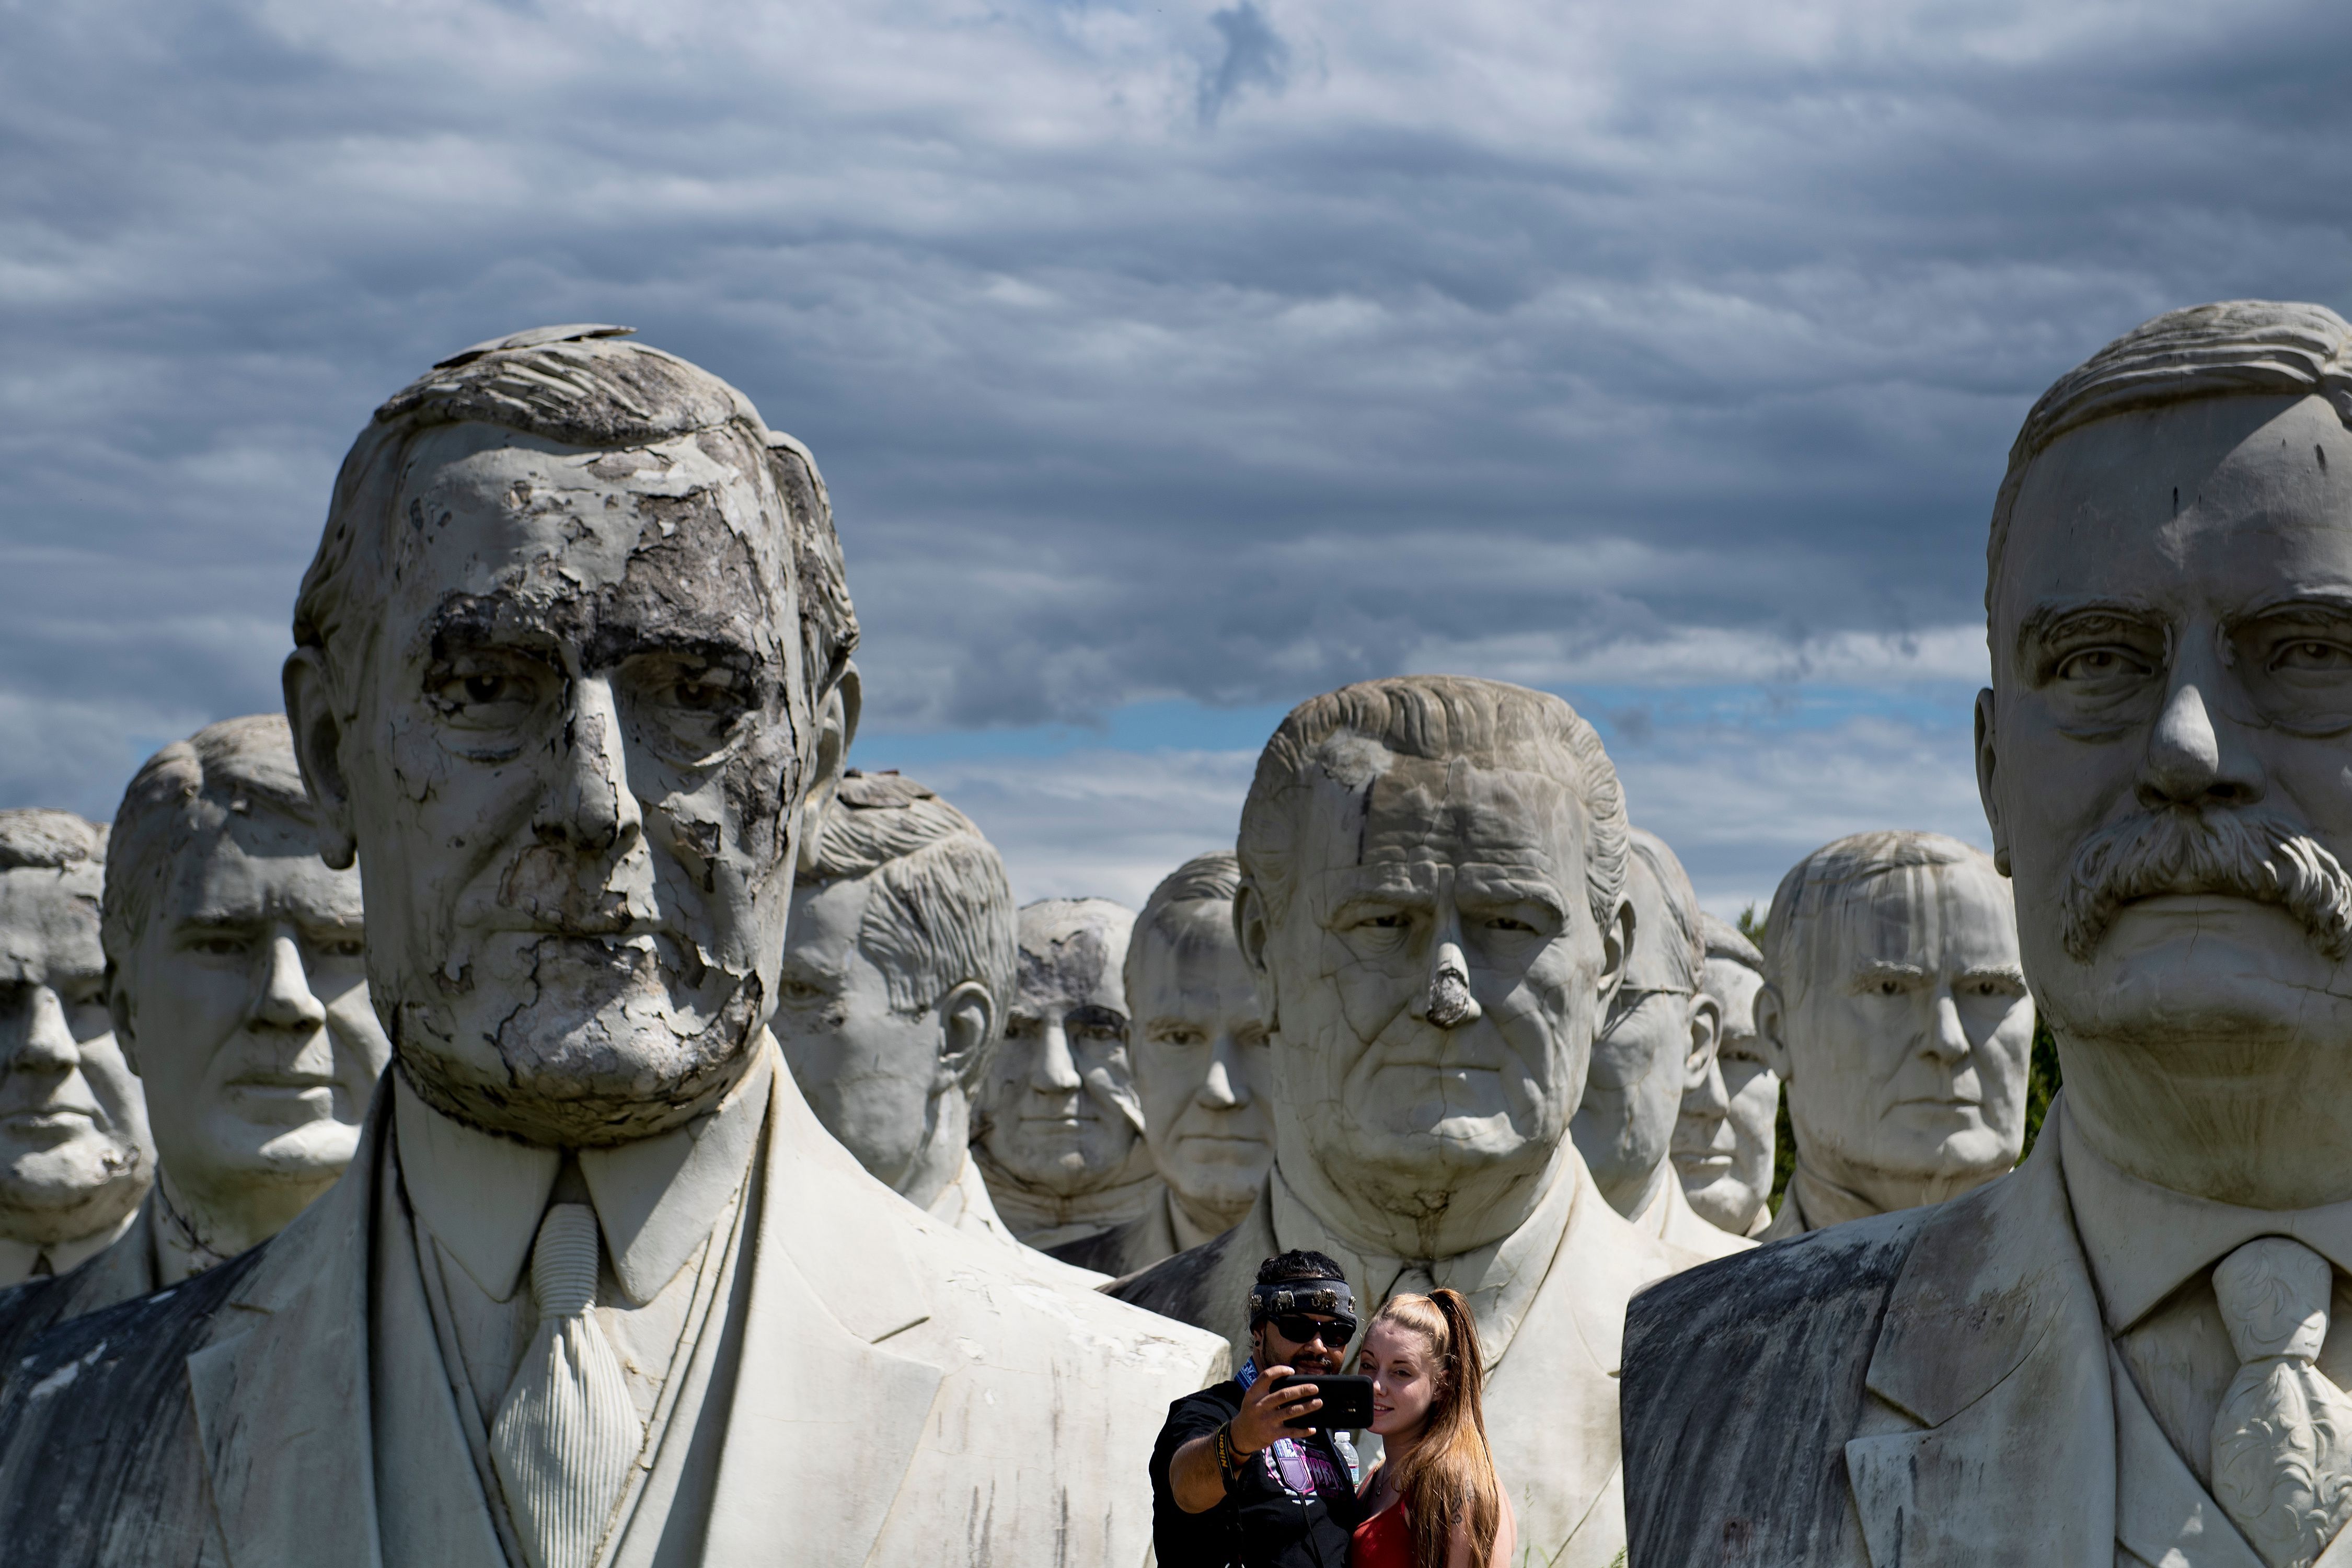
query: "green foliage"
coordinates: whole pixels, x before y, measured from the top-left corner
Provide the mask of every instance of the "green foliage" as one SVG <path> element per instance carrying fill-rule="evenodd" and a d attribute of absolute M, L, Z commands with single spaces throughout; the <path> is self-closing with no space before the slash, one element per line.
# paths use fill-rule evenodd
<path fill-rule="evenodd" d="M 2024 1151 L 2031 1152 L 2050 1104 L 2063 1080 L 2053 1038 L 2046 1024 L 2037 1018 L 2032 1048 L 2026 1102 Z"/>

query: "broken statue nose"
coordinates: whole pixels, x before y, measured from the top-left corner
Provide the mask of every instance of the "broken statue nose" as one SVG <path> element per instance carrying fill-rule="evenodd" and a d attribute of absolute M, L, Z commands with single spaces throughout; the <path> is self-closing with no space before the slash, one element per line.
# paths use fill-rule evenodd
<path fill-rule="evenodd" d="M 1466 963 L 1458 949 L 1451 942 L 1442 945 L 1430 983 L 1426 1002 L 1426 1016 L 1433 1026 L 1449 1030 L 1475 1021 L 1481 1016 L 1480 1006 L 1471 993 L 1467 983 Z"/>

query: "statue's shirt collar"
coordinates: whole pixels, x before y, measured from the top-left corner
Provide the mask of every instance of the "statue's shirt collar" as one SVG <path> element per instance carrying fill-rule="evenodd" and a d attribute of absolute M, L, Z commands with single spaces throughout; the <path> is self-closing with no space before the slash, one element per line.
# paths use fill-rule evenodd
<path fill-rule="evenodd" d="M 752 1068 L 715 1109 L 668 1132 L 618 1146 L 578 1151 L 577 1156 L 618 1282 L 633 1302 L 649 1302 L 694 1255 L 743 1185 L 768 1107 L 774 1060 L 773 1046 L 764 1037 Z M 425 1104 L 394 1070 L 394 1130 L 403 1186 L 417 1216 L 481 1289 L 496 1301 L 512 1298 L 562 1166 L 562 1152 L 487 1132 L 447 1117 Z"/>
<path fill-rule="evenodd" d="M 2121 1333 L 2136 1325 L 2180 1288 L 2249 1240 L 2273 1235 L 2291 1237 L 2322 1254 L 2342 1273 L 2352 1274 L 2352 1201 L 2294 1211 L 2242 1207 L 2160 1188 L 2123 1173 L 2096 1154 L 2073 1123 L 2062 1096 L 2050 1113 L 2060 1139 L 2061 1167 L 2069 1199 L 2110 1333 Z"/>

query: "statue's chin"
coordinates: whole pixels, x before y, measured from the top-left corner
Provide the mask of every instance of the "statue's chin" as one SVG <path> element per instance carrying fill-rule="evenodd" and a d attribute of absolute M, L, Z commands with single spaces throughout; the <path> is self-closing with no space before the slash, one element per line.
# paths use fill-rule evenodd
<path fill-rule="evenodd" d="M 605 1146 L 648 1137 L 681 1125 L 716 1104 L 750 1068 L 761 1021 L 759 980 L 747 976 L 712 1010 L 681 1007 L 665 986 L 635 987 L 583 1009 L 562 989 L 549 986 L 481 1029 L 449 1009 L 404 1005 L 397 1016 L 396 1056 L 406 1081 L 434 1108 L 477 1127 L 560 1148 Z"/>

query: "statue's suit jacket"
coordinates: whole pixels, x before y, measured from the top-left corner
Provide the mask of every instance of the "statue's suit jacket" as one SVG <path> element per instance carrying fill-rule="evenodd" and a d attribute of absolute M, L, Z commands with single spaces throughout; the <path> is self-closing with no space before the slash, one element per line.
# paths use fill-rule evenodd
<path fill-rule="evenodd" d="M 931 1219 L 870 1178 L 821 1129 L 784 1072 L 777 1072 L 756 1180 L 765 1184 L 742 1267 L 751 1272 L 734 1385 L 709 1397 L 730 1400 L 703 1561 L 724 1567 L 1054 1562 L 1142 1565 L 1150 1554 L 1150 1495 L 1141 1483 L 1160 1409 L 1228 1371 L 1222 1342 L 1102 1298 Z M 392 1097 L 379 1092 L 359 1156 L 339 1185 L 272 1241 L 174 1289 L 58 1325 L 37 1341 L 0 1407 L 0 1539 L 9 1563 L 115 1568 L 380 1566 L 379 1511 L 405 1500 L 377 1495 L 370 1405 L 370 1256 Z M 1104 1486 L 1065 1488 L 1071 1475 L 1105 1477 Z"/>
<path fill-rule="evenodd" d="M 152 1292 L 158 1285 L 154 1265 L 152 1218 L 157 1197 L 152 1188 L 129 1227 L 104 1249 L 62 1275 L 26 1281 L 0 1291 L 0 1385 L 4 1385 L 36 1338 L 54 1325 Z"/>
<path fill-rule="evenodd" d="M 1639 1232 L 1608 1206 L 1580 1160 L 1567 1173 L 1579 1185 L 1564 1232 L 1506 1353 L 1488 1373 L 1484 1407 L 1501 1477 L 1512 1499 L 1522 1553 L 1552 1568 L 1607 1568 L 1626 1542 L 1619 1460 L 1618 1369 L 1626 1301 L 1643 1284 L 1698 1260 Z M 1247 1298 L 1261 1261 L 1289 1246 L 1321 1247 L 1317 1238 L 1276 1235 L 1269 1195 L 1264 1195 L 1240 1225 L 1203 1245 L 1103 1288 L 1124 1300 L 1225 1333 L 1239 1353 L 1247 1353 Z M 1351 1280 L 1368 1314 L 1377 1286 Z"/>
<path fill-rule="evenodd" d="M 2118 1373 L 2063 1181 L 2055 1109 L 2030 1159 L 2014 1173 L 1951 1202 L 1841 1225 L 1704 1266 L 1643 1290 L 1629 1307 L 1622 1376 L 1631 1568 L 1850 1568 L 2031 1563 L 2042 1568 L 2244 1564 L 2251 1555 Z"/>

